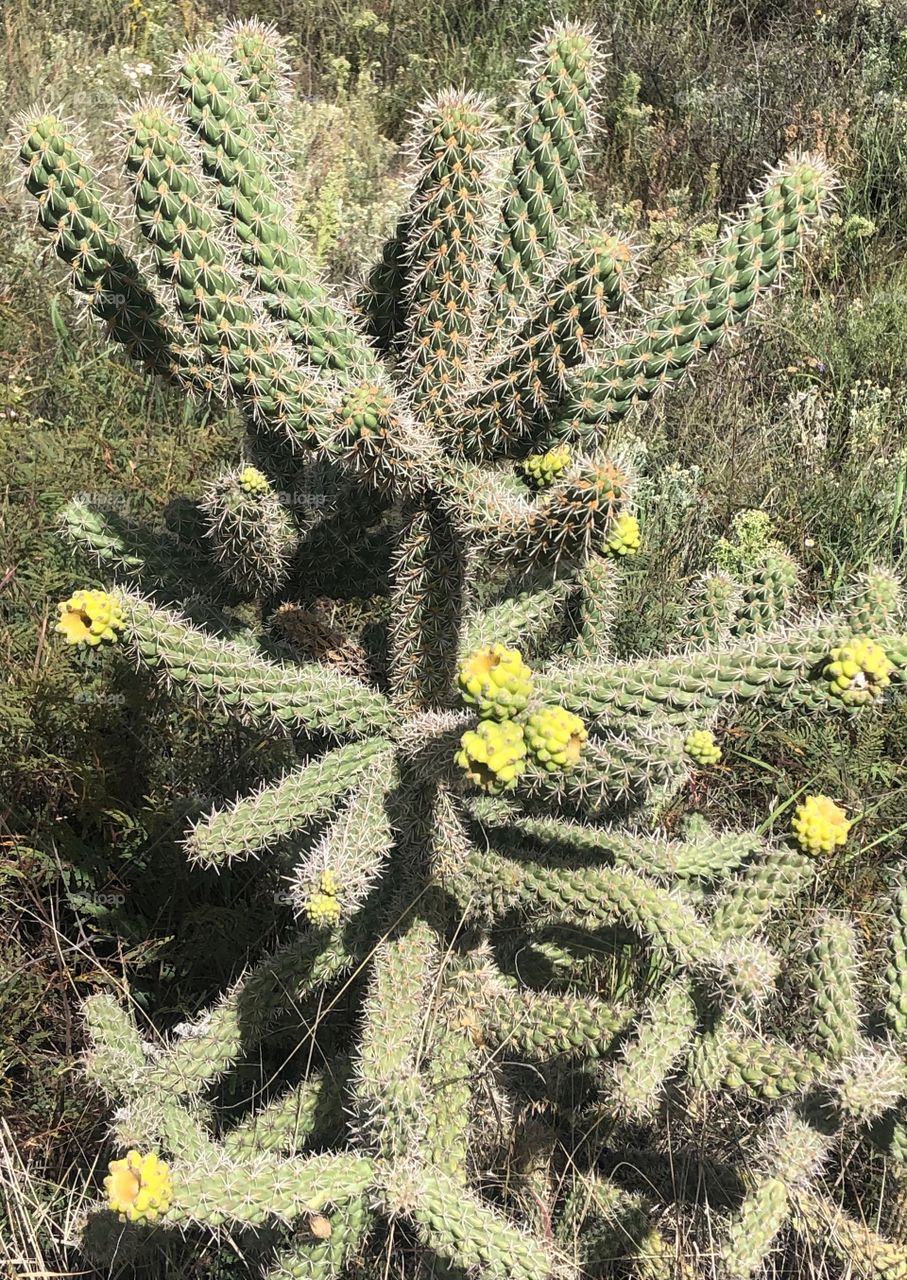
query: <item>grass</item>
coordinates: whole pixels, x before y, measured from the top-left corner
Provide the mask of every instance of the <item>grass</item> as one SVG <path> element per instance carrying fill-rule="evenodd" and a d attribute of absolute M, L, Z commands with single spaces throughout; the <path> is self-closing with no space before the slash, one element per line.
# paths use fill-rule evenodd
<path fill-rule="evenodd" d="M 71 1246 L 83 1187 L 92 1183 L 106 1119 L 81 1079 L 79 1001 L 90 991 L 114 989 L 165 1028 L 203 1006 L 262 942 L 277 886 L 267 867 L 217 878 L 187 871 L 179 840 L 189 818 L 283 763 L 276 745 L 175 708 L 137 677 L 108 674 L 61 652 L 52 640 L 54 602 L 70 591 L 75 573 L 56 536 L 57 512 L 73 491 L 105 495 L 131 517 L 184 519 L 206 476 L 240 448 L 237 422 L 150 386 L 81 321 L 54 268 L 43 263 L 14 197 L 1 197 L 0 213 L 0 449 L 6 462 L 0 496 L 0 663 L 5 683 L 0 708 L 0 1103 L 0 1258 L 17 1277 L 67 1273 L 84 1265 Z M 648 475 L 647 534 L 652 551 L 629 575 L 619 642 L 625 652 L 646 652 L 664 643 L 678 623 L 686 590 L 735 512 L 752 506 L 771 509 L 777 535 L 803 563 L 803 598 L 824 603 L 845 574 L 878 561 L 902 567 L 905 553 L 907 292 L 902 240 L 907 230 L 907 37 L 894 5 L 771 2 L 693 5 L 687 0 L 581 0 L 553 10 L 596 23 L 611 54 L 605 77 L 602 133 L 588 164 L 596 209 L 651 244 L 651 284 L 689 266 L 689 245 L 714 239 L 719 217 L 787 146 L 824 147 L 842 175 L 838 213 L 815 256 L 743 342 L 650 416 L 639 447 Z M 285 0 L 254 7 L 289 34 L 300 90 L 327 100 L 298 118 L 299 214 L 323 264 L 350 282 L 395 219 L 407 108 L 446 81 L 476 84 L 509 100 L 519 71 L 517 52 L 552 10 L 534 2 L 524 6 Z M 860 909 L 871 932 L 871 904 L 905 847 L 907 738 L 902 711 L 892 708 L 863 729 L 746 717 L 732 736 L 724 765 L 684 803 L 730 824 L 766 813 L 782 824 L 793 797 L 811 789 L 834 795 L 860 815 L 855 842 L 828 866 L 826 895 Z M 104 124 L 133 92 L 158 89 L 166 57 L 179 42 L 253 6 L 136 0 L 130 5 L 8 1 L 0 29 L 0 118 L 45 95 L 92 122 L 91 139 L 106 164 Z M 194 1275 L 249 1274 L 207 1245 Z"/>

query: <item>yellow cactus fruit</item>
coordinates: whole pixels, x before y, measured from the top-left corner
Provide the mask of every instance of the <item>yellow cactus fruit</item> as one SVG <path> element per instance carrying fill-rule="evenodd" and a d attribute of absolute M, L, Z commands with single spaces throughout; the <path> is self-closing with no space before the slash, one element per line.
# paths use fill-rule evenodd
<path fill-rule="evenodd" d="M 551 772 L 573 768 L 578 763 L 588 736 L 586 726 L 581 718 L 562 707 L 546 707 L 532 714 L 527 718 L 525 732 L 528 749 L 534 761 L 547 771 Z"/>
<path fill-rule="evenodd" d="M 109 1174 L 103 1181 L 110 1209 L 129 1221 L 156 1221 L 170 1206 L 172 1199 L 172 1182 L 168 1165 L 153 1153 L 142 1155 L 134 1148 L 122 1159 L 109 1162 Z"/>
<path fill-rule="evenodd" d="M 454 759 L 473 783 L 490 794 L 498 794 L 514 786 L 525 767 L 526 743 L 522 727 L 511 721 L 500 723 L 488 720 L 481 722 L 475 730 L 469 730 L 461 737 L 461 749 Z"/>
<path fill-rule="evenodd" d="M 533 690 L 532 672 L 524 662 L 518 650 L 496 644 L 476 651 L 464 662 L 458 674 L 458 682 L 464 702 L 476 708 L 483 719 L 493 718 L 501 721 L 511 719 L 525 709 Z"/>
<path fill-rule="evenodd" d="M 813 854 L 829 853 L 846 843 L 851 825 L 844 811 L 827 796 L 808 796 L 796 807 L 792 827 L 800 847 Z"/>
<path fill-rule="evenodd" d="M 889 684 L 892 665 L 883 648 L 867 637 L 854 637 L 831 651 L 831 661 L 822 669 L 830 697 L 840 700 L 845 706 L 860 706 L 874 701 Z"/>
<path fill-rule="evenodd" d="M 628 513 L 621 513 L 615 519 L 604 545 L 605 552 L 616 557 L 622 557 L 636 554 L 639 550 L 641 543 L 641 532 L 638 518 Z"/>
<path fill-rule="evenodd" d="M 562 445 L 544 453 L 531 455 L 522 462 L 522 472 L 527 483 L 538 489 L 549 487 L 562 472 L 569 466 L 571 459 L 571 451 L 567 445 Z"/>
<path fill-rule="evenodd" d="M 239 477 L 239 487 L 245 493 L 251 496 L 256 496 L 267 492 L 269 485 L 267 478 L 260 470 L 253 466 L 249 465 L 244 467 Z"/>
<path fill-rule="evenodd" d="M 80 590 L 58 605 L 60 616 L 55 629 L 62 634 L 69 644 L 85 644 L 95 647 L 105 640 L 115 642 L 124 625 L 123 611 L 116 597 L 104 591 L 94 590 Z"/>
<path fill-rule="evenodd" d="M 339 883 L 333 870 L 327 869 L 321 873 L 318 891 L 309 895 L 304 906 L 305 914 L 310 923 L 317 927 L 331 927 L 340 921 L 341 915 L 341 905 L 337 896 L 339 889 Z"/>
<path fill-rule="evenodd" d="M 684 744 L 684 750 L 699 766 L 707 766 L 716 764 L 721 760 L 722 754 L 720 747 L 716 743 L 713 733 L 708 730 L 697 730 L 690 733 L 686 738 Z"/>

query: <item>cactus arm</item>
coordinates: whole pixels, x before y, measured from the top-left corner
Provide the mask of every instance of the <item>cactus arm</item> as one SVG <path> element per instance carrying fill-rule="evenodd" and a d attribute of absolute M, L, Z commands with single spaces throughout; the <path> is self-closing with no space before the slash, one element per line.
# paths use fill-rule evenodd
<path fill-rule="evenodd" d="M 680 637 L 680 647 L 696 646 L 704 648 L 725 645 L 730 642 L 736 620 L 743 602 L 743 594 L 740 584 L 728 573 L 717 570 L 702 575 L 694 587 L 689 611 L 684 621 Z"/>
<path fill-rule="evenodd" d="M 904 603 L 902 582 L 896 573 L 881 566 L 875 566 L 864 572 L 858 574 L 850 585 L 842 604 L 842 611 L 856 634 L 874 635 L 897 629 L 903 620 Z"/>
<path fill-rule="evenodd" d="M 409 276 L 407 336 L 405 361 L 415 405 L 430 427 L 437 427 L 446 419 L 469 370 L 471 351 L 481 331 L 480 311 L 488 221 L 491 208 L 492 161 L 495 136 L 488 107 L 479 97 L 451 92 L 426 105 L 416 143 L 419 177 L 411 208 L 408 250 Z"/>
<path fill-rule="evenodd" d="M 806 230 L 828 198 L 829 176 L 819 161 L 809 158 L 789 161 L 772 174 L 718 250 L 672 298 L 656 311 L 639 335 L 618 347 L 611 359 L 591 365 L 569 379 L 566 396 L 558 415 L 557 436 L 595 448 L 634 405 L 644 402 L 660 390 L 678 381 L 695 359 L 712 348 L 725 333 L 738 326 L 753 305 L 778 279 L 783 264 L 791 257 Z"/>
<path fill-rule="evenodd" d="M 797 851 L 783 846 L 768 849 L 764 857 L 750 864 L 736 880 L 732 882 L 715 903 L 710 927 L 715 936 L 722 939 L 750 935 L 761 929 L 772 914 L 787 901 L 801 891 L 811 880 L 814 874 L 814 867 L 809 858 Z"/>
<path fill-rule="evenodd" d="M 586 1175 L 572 1192 L 558 1233 L 566 1242 L 575 1240 L 584 1274 L 599 1275 L 602 1268 L 610 1269 L 615 1261 L 631 1263 L 638 1280 L 692 1280 L 691 1270 L 656 1224 L 657 1210 L 644 1195 L 628 1191 L 601 1177 Z"/>
<path fill-rule="evenodd" d="M 852 1217 L 839 1208 L 829 1196 L 803 1191 L 795 1195 L 793 1223 L 796 1229 L 823 1258 L 829 1252 L 844 1265 L 852 1267 L 867 1280 L 907 1280 L 907 1247 L 887 1241 L 864 1223 Z"/>
<path fill-rule="evenodd" d="M 281 500 L 262 474 L 253 468 L 244 467 L 223 473 L 207 486 L 201 505 L 207 524 L 206 533 L 213 557 L 224 579 L 248 594 L 266 596 L 278 590 L 287 576 L 291 556 L 297 545 L 297 533 Z M 246 479 L 253 474 L 255 478 L 254 492 Z"/>
<path fill-rule="evenodd" d="M 891 894 L 888 917 L 888 950 L 885 974 L 886 993 L 885 1016 L 889 1028 L 898 1042 L 907 1044 L 907 888 L 899 887 Z"/>
<path fill-rule="evenodd" d="M 459 446 L 468 458 L 476 460 L 519 456 L 534 439 L 540 438 L 560 399 L 568 371 L 585 361 L 594 340 L 604 333 L 609 317 L 621 310 L 627 290 L 629 251 L 627 244 L 603 231 L 575 245 L 564 265 L 546 289 L 540 304 L 518 333 L 511 336 L 499 358 L 484 371 L 483 388 L 470 396 L 451 424 Z"/>
<path fill-rule="evenodd" d="M 342 1115 L 342 1091 L 348 1064 L 341 1060 L 322 1072 L 314 1074 L 264 1107 L 257 1110 L 226 1133 L 223 1143 L 224 1153 L 233 1160 L 240 1161 L 260 1152 L 298 1153 L 315 1133 L 330 1124 L 335 1126 Z"/>
<path fill-rule="evenodd" d="M 686 841 L 639 834 L 625 828 L 592 826 L 559 818 L 518 813 L 505 802 L 483 797 L 470 802 L 470 811 L 491 830 L 495 842 L 509 844 L 508 832 L 516 843 L 529 839 L 541 847 L 548 863 L 554 862 L 611 858 L 616 866 L 659 880 L 714 879 L 733 870 L 763 847 L 759 836 L 748 832 L 706 833 Z"/>
<path fill-rule="evenodd" d="M 858 962 L 857 940 L 852 926 L 846 921 L 834 915 L 823 913 L 816 922 L 807 967 L 807 980 L 814 997 L 816 1047 L 832 1062 L 840 1061 L 855 1050 L 860 1034 L 860 1007 L 857 974 Z"/>
<path fill-rule="evenodd" d="M 442 1169 L 446 1175 L 466 1184 L 470 1113 L 473 1100 L 476 1048 L 468 1031 L 458 1023 L 456 1003 L 450 998 L 432 1028 L 428 1046 L 428 1065 L 425 1072 L 425 1130 L 422 1142 L 422 1158 L 428 1166 Z"/>
<path fill-rule="evenodd" d="M 352 1154 L 332 1153 L 303 1157 L 277 1157 L 265 1152 L 248 1162 L 233 1164 L 220 1160 L 215 1164 L 177 1165 L 173 1172 L 174 1195 L 171 1206 L 161 1220 L 168 1225 L 191 1224 L 259 1226 L 273 1218 L 290 1221 L 306 1213 L 319 1213 L 328 1206 L 361 1200 L 374 1178 L 372 1161 Z"/>
<path fill-rule="evenodd" d="M 270 314 L 281 324 L 307 362 L 344 377 L 359 376 L 377 377 L 378 363 L 365 342 L 332 301 L 277 195 L 278 174 L 270 172 L 245 96 L 216 52 L 203 48 L 187 52 L 180 67 L 179 88 L 189 124 L 201 142 L 204 173 L 214 181 L 219 204 L 241 244 L 242 260 L 250 283 L 260 293 Z"/>
<path fill-rule="evenodd" d="M 386 868 L 388 856 L 393 848 L 395 835 L 388 811 L 388 797 L 399 780 L 393 751 L 389 749 L 373 756 L 367 769 L 359 778 L 348 799 L 319 839 L 311 853 L 296 869 L 291 884 L 291 891 L 299 908 L 312 922 L 317 922 L 320 908 L 337 913 L 338 920 L 346 920 L 362 907 L 372 887 Z M 325 885 L 329 901 L 325 901 Z"/>
<path fill-rule="evenodd" d="M 314 819 L 328 811 L 376 766 L 380 768 L 389 750 L 380 739 L 366 739 L 339 747 L 254 793 L 240 798 L 227 808 L 215 811 L 195 825 L 186 842 L 189 857 L 202 865 L 219 867 L 243 858 L 257 855 L 304 828 Z"/>
<path fill-rule="evenodd" d="M 548 1280 L 560 1270 L 550 1249 L 519 1228 L 501 1213 L 464 1188 L 460 1181 L 437 1169 L 413 1165 L 389 1171 L 384 1180 L 384 1199 L 389 1209 L 405 1214 L 412 1222 L 422 1243 L 441 1258 L 464 1270 L 475 1268 L 488 1280 Z"/>
<path fill-rule="evenodd" d="M 271 163 L 276 166 L 282 138 L 282 125 L 288 98 L 289 65 L 284 41 L 273 27 L 254 20 L 227 24 L 221 43 L 233 74 L 258 122 L 272 154 Z"/>
<path fill-rule="evenodd" d="M 310 992 L 353 969 L 369 955 L 378 929 L 374 920 L 359 916 L 339 934 L 311 933 L 288 943 L 253 967 L 208 1013 L 189 1026 L 174 1040 L 160 1060 L 147 1072 L 147 1086 L 181 1097 L 192 1097 L 226 1073 L 243 1051 L 255 1043 L 285 1004 L 304 999 Z"/>
<path fill-rule="evenodd" d="M 425 507 L 412 511 L 400 537 L 393 567 L 391 680 L 396 697 L 413 711 L 449 704 L 453 690 L 465 586 L 466 566 L 460 540 L 443 511 Z"/>
<path fill-rule="evenodd" d="M 570 652 L 580 662 L 598 662 L 609 654 L 617 600 L 617 576 L 613 562 L 598 554 L 592 554 L 585 563 L 575 585 L 571 608 L 572 618 L 576 633 Z"/>
<path fill-rule="evenodd" d="M 571 587 L 568 581 L 559 581 L 505 596 L 495 603 L 468 614 L 464 620 L 459 655 L 460 663 L 478 649 L 498 643 L 519 649 L 526 659 L 547 653 L 563 626 L 563 609 Z"/>
<path fill-rule="evenodd" d="M 420 1069 L 425 1046 L 425 1009 L 437 979 L 440 962 L 439 938 L 427 921 L 414 917 L 402 924 L 399 935 L 384 942 L 374 958 L 371 986 L 365 1002 L 363 1031 L 356 1065 L 355 1107 L 357 1123 L 369 1144 L 385 1158 L 410 1155 L 422 1137 L 425 1083 Z"/>
<path fill-rule="evenodd" d="M 634 1038 L 623 1047 L 619 1061 L 610 1073 L 606 1092 L 608 1109 L 625 1121 L 632 1123 L 646 1122 L 651 1119 L 658 1105 L 665 1081 L 688 1047 L 696 1027 L 697 1013 L 689 979 L 681 977 L 669 981 L 646 1002 L 635 1028 Z"/>
<path fill-rule="evenodd" d="M 19 157 L 26 169 L 25 187 L 38 202 L 39 223 L 51 233 L 55 253 L 69 266 L 71 285 L 88 299 L 91 311 L 106 322 L 112 339 L 125 347 L 128 353 L 157 373 L 169 378 L 180 377 L 196 390 L 206 394 L 216 389 L 220 379 L 211 367 L 203 365 L 187 336 L 171 321 L 142 277 L 142 270 L 124 248 L 125 235 L 101 197 L 98 180 L 83 159 L 61 121 L 50 114 L 24 122 Z"/>
<path fill-rule="evenodd" d="M 484 1037 L 491 1045 L 499 1046 L 504 1055 L 517 1054 L 539 1062 L 558 1055 L 584 1055 L 595 1059 L 612 1051 L 616 1038 L 632 1019 L 632 1010 L 589 998 L 515 990 L 504 984 L 489 983 L 488 988 L 479 995 L 481 1024 Z"/>
<path fill-rule="evenodd" d="M 601 54 L 590 34 L 582 28 L 567 25 L 548 32 L 533 50 L 527 85 L 527 97 L 501 209 L 499 239 L 489 286 L 491 297 L 490 323 L 494 327 L 507 326 L 541 278 L 547 261 L 558 243 L 559 225 L 569 206 L 570 185 L 582 172 L 582 147 L 591 133 L 595 65 Z"/>
<path fill-rule="evenodd" d="M 126 159 L 139 225 L 151 245 L 157 273 L 168 285 L 185 326 L 195 336 L 207 360 L 223 369 L 230 386 L 255 423 L 294 448 L 317 445 L 327 433 L 329 418 L 324 391 L 279 345 L 252 305 L 218 235 L 220 224 L 206 204 L 205 192 L 177 121 L 159 108 L 149 107 L 133 114 Z"/>
<path fill-rule="evenodd" d="M 320 1238 L 313 1233 L 311 1225 L 307 1234 L 295 1240 L 281 1251 L 266 1273 L 264 1280 L 339 1280 L 351 1260 L 360 1253 L 374 1221 L 374 1214 L 369 1205 L 367 1197 L 353 1198 L 334 1206 L 328 1217 L 319 1213 L 317 1220 L 323 1233 L 325 1222 L 329 1231 L 327 1238 Z"/>
<path fill-rule="evenodd" d="M 322 664 L 287 666 L 254 656 L 247 648 L 219 640 L 186 623 L 177 613 L 156 607 L 139 596 L 121 593 L 127 622 L 124 640 L 142 664 L 156 671 L 168 686 L 184 685 L 202 705 L 212 705 L 252 726 L 272 726 L 283 731 L 306 729 L 336 736 L 360 736 L 385 730 L 390 726 L 390 708 L 382 695 Z"/>

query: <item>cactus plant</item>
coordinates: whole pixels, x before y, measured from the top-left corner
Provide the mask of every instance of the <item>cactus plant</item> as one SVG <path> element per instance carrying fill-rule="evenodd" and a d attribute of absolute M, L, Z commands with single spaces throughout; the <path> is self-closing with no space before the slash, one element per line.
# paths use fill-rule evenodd
<path fill-rule="evenodd" d="M 111 1167 L 107 1209 L 169 1233 L 197 1224 L 280 1246 L 266 1261 L 272 1276 L 336 1277 L 361 1254 L 398 1274 L 415 1247 L 437 1274 L 545 1280 L 571 1274 L 570 1223 L 591 1266 L 616 1246 L 647 1276 L 672 1275 L 671 1236 L 695 1238 L 698 1225 L 679 1179 L 665 1193 L 626 1186 L 626 1147 L 641 1125 L 702 1136 L 702 1092 L 714 1095 L 714 1140 L 725 1150 L 740 1106 L 790 1110 L 819 1087 L 870 1120 L 851 1048 L 892 1066 L 894 1051 L 855 1027 L 856 977 L 817 993 L 823 1035 L 789 1043 L 760 1020 L 796 952 L 778 955 L 771 921 L 820 875 L 820 862 L 754 831 L 666 833 L 657 824 L 694 769 L 719 758 L 710 725 L 744 705 L 866 715 L 906 679 L 907 642 L 883 579 L 857 584 L 830 615 L 791 616 L 793 577 L 780 560 L 752 599 L 726 575 L 705 584 L 681 652 L 633 658 L 607 656 L 613 587 L 639 542 L 631 472 L 618 446 L 625 421 L 717 347 L 779 280 L 827 203 L 832 178 L 818 158 L 792 155 L 771 171 L 710 257 L 616 335 L 636 250 L 603 226 L 575 233 L 573 196 L 592 119 L 599 47 L 588 31 L 567 24 L 546 32 L 533 53 L 514 136 L 508 140 L 485 99 L 451 90 L 428 102 L 414 127 L 414 193 L 352 318 L 315 271 L 279 185 L 285 57 L 274 31 L 248 23 L 181 57 L 175 99 L 141 104 L 128 116 L 125 168 L 148 271 L 142 271 L 78 141 L 58 117 L 41 112 L 23 121 L 19 143 L 27 187 L 76 287 L 130 355 L 197 395 L 219 395 L 246 415 L 249 464 L 212 482 L 201 504 L 208 532 L 199 545 L 128 528 L 82 503 L 66 510 L 64 532 L 113 582 L 108 592 L 77 591 L 60 609 L 64 638 L 110 656 L 123 650 L 177 698 L 291 742 L 297 766 L 199 819 L 186 836 L 187 856 L 205 868 L 268 856 L 288 875 L 296 917 L 276 951 L 260 957 L 213 1006 L 154 1046 L 107 995 L 87 1001 L 88 1074 L 117 1104 L 114 1137 L 129 1153 Z M 314 1071 L 237 1117 L 214 1087 L 239 1068 L 254 1071 L 263 1043 L 295 1006 L 333 1006 L 338 988 L 354 1010 L 331 1053 L 336 1079 Z M 829 1215 L 809 1169 L 787 1163 L 781 1135 L 740 1197 L 722 1251 L 731 1275 L 751 1274 L 787 1223 L 808 1234 Z M 509 1189 L 480 1175 L 515 1132 L 519 1088 L 536 1088 L 555 1152 L 571 1152 L 542 1230 L 531 1231 L 512 1213 Z M 304 589 L 314 581 L 355 597 L 384 595 L 382 643 L 371 650 L 364 631 L 340 649 L 366 656 L 351 671 L 328 643 L 306 653 Z M 797 830 L 810 851 L 837 847 L 847 819 L 813 803 Z M 903 904 L 899 902 L 887 991 L 892 1030 L 903 1039 Z M 833 1234 L 897 1271 L 899 1252 L 837 1215 Z M 262 624 L 226 640 L 215 623 L 234 601 Z M 817 944 L 813 981 L 835 964 L 839 941 L 826 929 Z M 524 951 L 555 969 L 543 990 L 520 967 Z M 310 1049 L 332 1034 L 314 1014 L 305 1033 Z M 891 1067 L 885 1107 L 896 1107 L 904 1075 Z M 319 505 L 282 502 L 287 484 Z"/>

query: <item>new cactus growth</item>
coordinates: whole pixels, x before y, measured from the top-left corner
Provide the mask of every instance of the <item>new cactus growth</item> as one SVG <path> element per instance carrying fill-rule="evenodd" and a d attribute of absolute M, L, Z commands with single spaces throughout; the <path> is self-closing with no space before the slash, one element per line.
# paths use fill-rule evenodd
<path fill-rule="evenodd" d="M 786 840 L 677 824 L 672 807 L 697 765 L 719 758 L 709 723 L 732 724 L 738 708 L 871 715 L 879 692 L 905 682 L 907 642 L 888 578 L 860 580 L 831 614 L 794 617 L 791 567 L 776 557 L 756 612 L 736 563 L 703 581 L 679 646 L 664 656 L 609 653 L 624 561 L 640 546 L 632 472 L 621 460 L 621 425 L 713 351 L 782 277 L 827 203 L 831 177 L 816 157 L 790 156 L 768 175 L 710 257 L 617 334 L 636 251 L 605 228 L 577 231 L 583 150 L 595 116 L 597 41 L 572 24 L 549 30 L 534 49 L 512 136 L 484 98 L 451 90 L 428 102 L 413 127 L 414 192 L 353 319 L 315 271 L 283 187 L 286 56 L 273 30 L 248 23 L 181 57 L 175 98 L 139 105 L 127 121 L 126 182 L 145 252 L 133 251 L 76 139 L 45 112 L 24 120 L 18 141 L 27 187 L 76 287 L 130 355 L 197 395 L 218 395 L 245 415 L 249 463 L 212 480 L 201 505 L 207 536 L 193 540 L 136 529 L 80 502 L 64 513 L 65 536 L 113 581 L 109 592 L 77 591 L 60 609 L 62 637 L 96 650 L 104 640 L 210 715 L 284 740 L 288 769 L 198 818 L 185 839 L 191 864 L 207 869 L 267 858 L 289 884 L 293 913 L 274 913 L 282 937 L 209 1008 L 154 1045 L 109 995 L 87 1001 L 88 1073 L 117 1107 L 112 1136 L 128 1154 L 111 1167 L 108 1205 L 135 1236 L 150 1219 L 174 1243 L 188 1226 L 242 1234 L 243 1248 L 267 1250 L 271 1277 L 329 1280 L 359 1257 L 377 1273 L 553 1280 L 572 1275 L 572 1246 L 594 1266 L 628 1261 L 642 1277 L 692 1276 L 685 1241 L 701 1256 L 714 1218 L 697 1214 L 708 1142 L 737 1158 L 763 1114 L 798 1108 L 824 1089 L 849 1139 L 873 1110 L 865 1084 L 877 1065 L 891 1110 L 904 1086 L 892 1046 L 855 1014 L 860 975 L 835 973 L 834 990 L 810 991 L 822 1030 L 768 1026 L 779 993 L 803 977 L 787 938 L 821 867 Z M 729 1171 L 737 1202 L 719 1246 L 731 1275 L 750 1274 L 789 1226 L 808 1234 L 827 1218 L 825 1200 L 776 1145 L 763 1153 L 756 1181 Z M 522 1142 L 526 1109 L 543 1118 L 554 1177 L 518 1185 L 486 1174 L 498 1153 Z M 811 853 L 841 845 L 850 821 L 830 800 L 810 796 L 794 820 L 799 844 Z M 895 896 L 885 1009 L 892 1037 L 904 1041 L 904 903 Z M 652 1155 L 686 1142 L 691 1155 L 645 1191 L 626 1185 L 640 1131 L 653 1130 Z M 837 1215 L 834 1238 L 896 1267 L 896 1248 Z M 296 1062 L 327 1064 L 283 1080 L 267 1049 L 290 1026 Z M 842 940 L 825 928 L 816 940 L 810 981 L 834 968 Z M 334 625 L 332 600 L 361 603 L 368 627 Z M 253 1075 L 249 1099 L 227 1105 L 224 1085 Z M 239 593 L 244 631 L 222 627 Z M 515 1206 L 534 1204 L 531 1230 Z"/>

